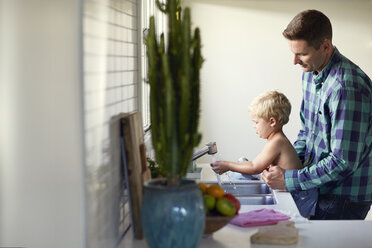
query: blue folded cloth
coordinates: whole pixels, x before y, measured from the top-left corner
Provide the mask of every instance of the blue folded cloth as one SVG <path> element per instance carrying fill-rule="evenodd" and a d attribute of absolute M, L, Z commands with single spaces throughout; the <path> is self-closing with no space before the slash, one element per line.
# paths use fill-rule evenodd
<path fill-rule="evenodd" d="M 260 180 L 261 178 L 261 174 L 255 174 L 253 175 L 240 173 L 238 172 L 229 171 L 228 174 L 229 172 L 229 176 L 231 179 L 240 180 Z"/>

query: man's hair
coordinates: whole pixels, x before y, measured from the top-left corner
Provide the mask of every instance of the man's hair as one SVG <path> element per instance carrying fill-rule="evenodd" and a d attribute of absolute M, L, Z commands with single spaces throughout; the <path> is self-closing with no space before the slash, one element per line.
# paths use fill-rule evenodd
<path fill-rule="evenodd" d="M 290 102 L 287 97 L 283 94 L 277 91 L 268 91 L 263 93 L 255 98 L 251 103 L 248 110 L 252 114 L 267 121 L 272 117 L 274 117 L 280 125 L 284 125 L 284 124 L 288 123 L 291 110 L 291 106 Z"/>
<path fill-rule="evenodd" d="M 303 40 L 307 41 L 308 45 L 313 47 L 318 50 L 320 46 L 325 39 L 332 41 L 332 26 L 330 21 L 328 17 L 321 12 L 317 10 L 306 10 L 296 15 L 288 25 L 286 29 L 282 33 L 285 38 L 289 40 Z"/>

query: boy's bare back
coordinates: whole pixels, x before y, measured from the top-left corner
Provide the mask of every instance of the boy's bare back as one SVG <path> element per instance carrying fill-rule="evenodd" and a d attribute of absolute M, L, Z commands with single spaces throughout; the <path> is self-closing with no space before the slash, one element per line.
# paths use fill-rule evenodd
<path fill-rule="evenodd" d="M 273 160 L 272 165 L 277 165 L 286 170 L 292 170 L 304 168 L 293 146 L 288 139 L 282 132 L 278 132 L 271 138 L 265 146 L 270 146 L 269 148 L 274 152 L 272 153 L 277 154 L 277 157 Z"/>

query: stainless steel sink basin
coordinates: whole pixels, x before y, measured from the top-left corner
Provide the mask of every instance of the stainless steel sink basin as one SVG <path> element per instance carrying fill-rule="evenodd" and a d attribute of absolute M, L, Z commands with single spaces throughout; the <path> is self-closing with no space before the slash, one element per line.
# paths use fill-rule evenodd
<path fill-rule="evenodd" d="M 242 183 L 222 184 L 222 188 L 224 189 L 226 193 L 230 193 L 236 196 L 242 205 L 272 205 L 277 203 L 275 199 L 272 191 L 267 185 L 262 182 L 251 182 L 249 183 Z"/>
<path fill-rule="evenodd" d="M 253 196 L 237 196 L 237 199 L 240 201 L 241 205 L 272 205 L 276 204 L 275 198 L 271 195 Z"/>
<path fill-rule="evenodd" d="M 230 193 L 236 196 L 257 195 L 265 195 L 272 194 L 272 190 L 265 184 L 261 182 L 253 182 L 251 183 L 242 183 L 226 184 L 222 184 L 222 188 L 224 189 L 226 193 Z"/>
<path fill-rule="evenodd" d="M 240 201 L 241 205 L 273 205 L 277 203 L 272 190 L 264 183 L 261 181 L 251 181 L 247 182 L 234 182 L 236 183 L 225 182 L 221 185 L 225 192 L 226 193 L 230 193 L 234 195 Z"/>

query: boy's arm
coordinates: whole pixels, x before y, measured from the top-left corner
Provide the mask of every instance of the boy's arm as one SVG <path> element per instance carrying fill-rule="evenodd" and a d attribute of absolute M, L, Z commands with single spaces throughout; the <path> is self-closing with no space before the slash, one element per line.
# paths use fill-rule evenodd
<path fill-rule="evenodd" d="M 279 154 L 278 144 L 274 144 L 274 142 L 268 142 L 263 149 L 257 156 L 253 161 L 238 162 L 224 161 L 218 161 L 212 164 L 211 165 L 215 172 L 221 174 L 229 170 L 246 174 L 259 174 L 264 170 L 271 164 L 272 164 Z"/>
<path fill-rule="evenodd" d="M 262 150 L 256 157 L 251 163 L 251 166 L 249 166 L 253 172 L 249 174 L 258 174 L 262 172 L 266 169 L 272 164 L 273 164 L 280 153 L 280 149 L 281 145 L 276 141 L 269 141 L 264 147 Z"/>

